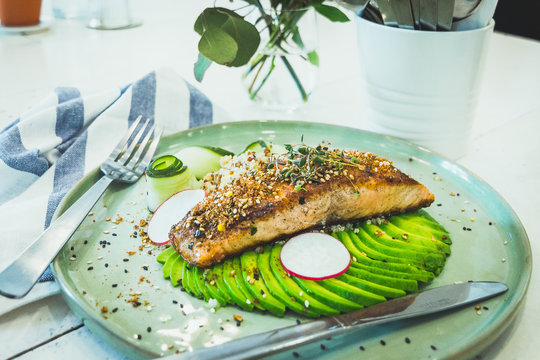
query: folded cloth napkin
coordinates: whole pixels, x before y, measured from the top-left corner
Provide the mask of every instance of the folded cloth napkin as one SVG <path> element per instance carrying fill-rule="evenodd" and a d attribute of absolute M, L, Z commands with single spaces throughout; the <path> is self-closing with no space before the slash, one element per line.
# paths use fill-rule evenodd
<path fill-rule="evenodd" d="M 225 114 L 213 105 L 205 95 L 170 69 L 161 69 L 152 72 L 128 86 L 98 91 L 87 91 L 71 87 L 60 87 L 39 103 L 27 110 L 9 126 L 0 132 L 0 216 L 2 227 L 0 261 L 0 271 L 15 259 L 51 222 L 55 211 L 65 194 L 88 172 L 100 165 L 120 140 L 132 122 L 140 115 L 150 118 L 164 128 L 164 135 L 189 128 L 228 120 Z M 52 273 L 48 268 L 40 280 L 52 280 Z"/>

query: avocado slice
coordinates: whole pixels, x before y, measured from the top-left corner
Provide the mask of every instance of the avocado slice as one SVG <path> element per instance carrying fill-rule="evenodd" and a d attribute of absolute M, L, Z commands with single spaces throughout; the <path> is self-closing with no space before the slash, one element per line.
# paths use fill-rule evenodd
<path fill-rule="evenodd" d="M 399 258 L 403 261 L 409 261 L 409 262 L 422 267 L 430 271 L 434 271 L 444 264 L 445 259 L 428 253 L 426 254 L 408 250 L 394 248 L 380 242 L 378 237 L 373 237 L 366 232 L 363 228 L 359 228 L 360 232 L 358 234 L 359 238 L 364 245 L 369 248 L 385 255 L 392 257 L 392 259 Z"/>
<path fill-rule="evenodd" d="M 196 287 L 196 288 L 199 292 L 199 296 L 202 297 L 207 302 L 209 301 L 211 297 L 210 293 L 205 284 L 204 271 L 203 269 L 195 266 L 192 266 L 191 270 L 192 274 L 193 281 Z"/>
<path fill-rule="evenodd" d="M 352 241 L 353 238 L 357 239 L 357 236 L 352 232 L 338 232 L 333 235 L 344 243 L 353 257 L 352 265 L 356 262 L 372 267 L 386 269 L 399 272 L 412 273 L 420 273 L 428 277 L 434 278 L 432 273 L 418 268 L 410 264 L 396 263 L 375 260 L 369 257 L 365 253 L 361 253 L 355 245 L 360 241 Z"/>
<path fill-rule="evenodd" d="M 258 308 L 261 310 L 265 310 L 265 308 L 258 300 L 256 301 L 252 294 L 246 286 L 242 269 L 241 261 L 240 257 L 234 257 L 232 261 L 235 274 L 234 278 L 238 287 L 249 301 L 249 302 L 253 303 L 254 307 Z"/>
<path fill-rule="evenodd" d="M 236 304 L 231 295 L 224 281 L 223 274 L 223 264 L 217 264 L 212 267 L 207 275 L 207 279 L 210 279 L 210 283 L 213 279 L 214 280 L 217 290 L 221 296 L 225 299 L 227 303 L 232 304 Z"/>
<path fill-rule="evenodd" d="M 435 243 L 431 241 L 426 244 L 422 242 L 423 239 L 418 242 L 418 237 L 413 236 L 414 234 L 409 235 L 408 231 L 403 231 L 395 236 L 390 235 L 380 227 L 372 224 L 365 224 L 363 227 L 372 238 L 376 238 L 379 243 L 392 247 L 423 253 L 430 253 L 445 259 L 445 254 L 437 247 Z"/>
<path fill-rule="evenodd" d="M 323 287 L 343 297 L 344 297 L 364 306 L 368 306 L 387 301 L 384 297 L 367 291 L 351 285 L 343 281 L 334 278 L 318 281 Z"/>
<path fill-rule="evenodd" d="M 348 284 L 370 292 L 387 298 L 394 298 L 401 297 L 407 293 L 403 290 L 394 288 L 386 286 L 371 282 L 361 278 L 356 277 L 346 273 L 345 273 L 336 278 Z"/>
<path fill-rule="evenodd" d="M 309 306 L 313 311 L 323 315 L 329 316 L 339 314 L 340 312 L 334 308 L 327 305 L 317 300 L 309 295 L 293 280 L 290 277 L 282 266 L 280 259 L 281 245 L 277 246 L 269 247 L 271 252 L 270 261 L 270 268 L 275 278 L 279 283 L 282 289 L 286 292 L 288 296 L 295 298 L 297 302 L 304 304 L 307 299 Z M 269 251 L 265 247 L 265 253 Z"/>
<path fill-rule="evenodd" d="M 418 235 L 427 237 L 431 238 L 433 236 L 437 239 L 449 245 L 452 243 L 449 234 L 446 230 L 442 230 L 437 226 L 441 226 L 440 225 L 428 220 L 421 217 L 412 218 L 401 217 L 391 217 L 388 221 L 396 226 L 402 228 L 413 229 L 415 230 L 410 232 Z"/>
<path fill-rule="evenodd" d="M 170 278 L 171 268 L 173 263 L 176 259 L 177 257 L 181 257 L 181 255 L 175 252 L 174 254 L 170 254 L 170 256 L 169 256 L 164 264 L 162 271 L 164 279 L 168 279 Z"/>
<path fill-rule="evenodd" d="M 413 228 L 403 229 L 398 227 L 392 223 L 388 222 L 387 224 L 380 224 L 380 229 L 393 238 L 402 239 L 404 238 L 404 234 L 406 234 L 406 241 L 424 246 L 440 252 L 443 252 L 448 255 L 451 253 L 450 246 L 442 241 L 433 236 L 430 238 L 415 234 Z"/>
<path fill-rule="evenodd" d="M 186 291 L 190 294 L 195 297 L 202 298 L 202 295 L 196 285 L 194 281 L 192 267 L 191 269 L 191 265 L 184 261 L 183 265 L 182 278 L 182 285 Z"/>
<path fill-rule="evenodd" d="M 260 304 L 270 312 L 277 316 L 281 317 L 284 315 L 286 308 L 282 302 L 273 296 L 268 288 L 265 284 L 265 281 L 261 278 L 260 271 L 257 264 L 257 259 L 258 255 L 254 250 L 243 252 L 240 257 L 243 281 L 246 287 L 254 298 L 257 299 Z"/>
<path fill-rule="evenodd" d="M 180 256 L 176 257 L 171 265 L 170 270 L 170 280 L 173 286 L 175 287 L 179 285 L 181 283 L 182 279 L 182 275 L 183 269 L 182 269 L 184 261 L 182 257 L 183 256 Z"/>
<path fill-rule="evenodd" d="M 219 289 L 216 280 L 215 281 L 216 276 L 214 276 L 214 266 L 203 270 L 204 283 L 209 294 L 211 299 L 216 299 L 221 306 L 226 306 L 228 302 L 224 295 Z"/>
<path fill-rule="evenodd" d="M 408 213 L 402 214 L 399 217 L 405 220 L 411 221 L 426 227 L 434 229 L 443 232 L 447 232 L 447 230 L 425 210 L 421 209 L 416 211 Z"/>
<path fill-rule="evenodd" d="M 238 306 L 247 311 L 252 311 L 254 306 L 252 302 L 248 298 L 241 290 L 238 286 L 236 280 L 236 273 L 234 269 L 233 263 L 234 262 L 230 259 L 223 261 L 222 278 L 227 289 L 231 297 Z"/>
<path fill-rule="evenodd" d="M 302 302 L 298 303 L 296 297 L 292 297 L 285 292 L 282 288 L 272 272 L 270 267 L 271 255 L 271 246 L 264 247 L 264 251 L 257 256 L 257 265 L 265 284 L 272 295 L 284 304 L 288 308 L 300 314 L 315 318 L 321 315 L 311 306 L 307 309 Z"/>
<path fill-rule="evenodd" d="M 433 273 L 429 272 L 406 273 L 402 272 L 395 271 L 387 269 L 374 267 L 357 262 L 351 262 L 351 266 L 360 269 L 376 274 L 378 274 L 396 278 L 401 279 L 408 279 L 418 281 L 427 282 L 432 281 L 434 277 Z"/>
<path fill-rule="evenodd" d="M 303 290 L 316 299 L 325 304 L 333 307 L 337 310 L 344 312 L 348 312 L 356 310 L 363 308 L 363 306 L 345 298 L 331 291 L 320 285 L 318 281 L 308 280 L 302 279 L 294 276 L 290 276 Z"/>
<path fill-rule="evenodd" d="M 375 283 L 386 286 L 411 292 L 414 292 L 418 290 L 418 285 L 417 281 L 408 279 L 401 279 L 383 275 L 371 273 L 371 272 L 351 266 L 347 271 L 347 274 Z"/>
<path fill-rule="evenodd" d="M 412 264 L 416 267 L 420 267 L 422 265 L 413 263 L 410 259 L 399 257 L 391 256 L 387 254 L 381 252 L 366 245 L 364 241 L 364 237 L 369 237 L 362 228 L 357 228 L 358 233 L 350 232 L 349 235 L 354 245 L 358 250 L 357 254 L 352 254 L 357 258 L 359 253 L 362 257 L 362 253 L 371 258 L 380 262 L 398 263 L 405 264 Z"/>
<path fill-rule="evenodd" d="M 168 247 L 163 251 L 156 257 L 156 261 L 161 264 L 165 264 L 166 261 L 168 257 L 172 254 L 176 253 L 175 249 L 172 247 Z"/>

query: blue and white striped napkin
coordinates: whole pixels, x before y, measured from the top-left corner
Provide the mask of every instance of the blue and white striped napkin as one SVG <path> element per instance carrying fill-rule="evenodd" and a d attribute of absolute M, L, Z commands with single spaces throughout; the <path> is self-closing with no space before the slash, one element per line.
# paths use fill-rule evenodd
<path fill-rule="evenodd" d="M 0 271 L 6 266 L 32 242 L 50 223 L 57 207 L 64 196 L 82 177 L 101 163 L 119 141 L 130 125 L 139 115 L 150 118 L 165 129 L 164 134 L 227 120 L 225 114 L 213 106 L 207 97 L 170 69 L 159 69 L 127 86 L 99 91 L 87 91 L 71 87 L 59 87 L 42 101 L 26 111 L 8 127 L 0 131 L 0 222 L 2 226 L 0 238 Z M 48 270 L 42 275 L 42 280 L 52 280 L 52 273 Z"/>

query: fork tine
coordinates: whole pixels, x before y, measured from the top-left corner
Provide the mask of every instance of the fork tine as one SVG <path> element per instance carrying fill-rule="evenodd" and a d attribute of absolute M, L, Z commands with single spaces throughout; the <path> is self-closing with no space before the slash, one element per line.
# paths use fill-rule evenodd
<path fill-rule="evenodd" d="M 151 126 L 151 127 L 147 132 L 136 151 L 131 158 L 129 162 L 126 162 L 125 166 L 126 166 L 132 170 L 135 170 L 137 164 L 142 157 L 142 155 L 145 150 L 145 149 L 157 126 L 155 124 Z M 130 165 L 133 164 L 132 166 Z"/>
<path fill-rule="evenodd" d="M 115 160 L 126 146 L 129 139 L 139 124 L 142 118 L 142 115 L 139 115 L 132 125 L 129 128 L 127 132 L 124 136 L 119 142 L 116 146 L 111 153 L 109 157 Z"/>
<path fill-rule="evenodd" d="M 137 173 L 144 171 L 144 170 L 148 165 L 153 157 L 159 142 L 161 136 L 163 132 L 162 128 L 158 126 L 156 126 L 154 130 L 154 135 L 151 143 L 147 151 L 136 169 L 134 167 L 134 171 Z"/>
<path fill-rule="evenodd" d="M 129 144 L 127 148 L 123 154 L 118 160 L 121 164 L 126 165 L 128 162 L 135 149 L 135 148 L 138 144 L 140 139 L 150 125 L 149 126 L 150 120 L 150 118 L 147 118 L 147 119 L 143 125 L 137 132 L 134 137 Z"/>

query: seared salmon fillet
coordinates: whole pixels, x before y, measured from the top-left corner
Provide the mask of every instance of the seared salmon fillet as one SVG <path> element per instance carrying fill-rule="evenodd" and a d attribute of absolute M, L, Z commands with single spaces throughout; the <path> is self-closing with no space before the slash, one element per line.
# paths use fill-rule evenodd
<path fill-rule="evenodd" d="M 172 227 L 169 236 L 172 244 L 188 263 L 201 267 L 211 266 L 245 250 L 307 229 L 359 219 L 399 213 L 428 206 L 434 201 L 434 196 L 426 187 L 394 167 L 390 162 L 371 153 L 352 150 L 331 150 L 321 146 L 314 148 L 303 145 L 287 146 L 289 153 L 282 155 L 271 154 L 267 149 L 264 154 L 251 152 L 234 157 L 224 157 L 221 170 L 210 174 L 204 179 L 203 188 L 207 194 L 206 198 L 198 204 L 178 223 Z"/>

